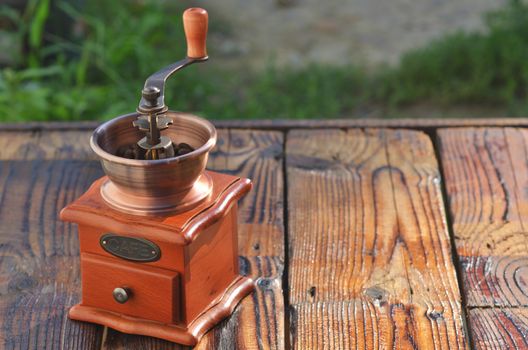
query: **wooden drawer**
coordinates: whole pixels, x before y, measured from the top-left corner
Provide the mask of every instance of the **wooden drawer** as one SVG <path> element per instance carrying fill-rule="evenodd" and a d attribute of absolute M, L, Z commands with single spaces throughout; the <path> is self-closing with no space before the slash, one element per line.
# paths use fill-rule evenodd
<path fill-rule="evenodd" d="M 165 323 L 176 323 L 180 320 L 179 295 L 179 274 L 176 272 L 114 258 L 109 258 L 87 253 L 82 253 L 81 258 L 82 284 L 83 294 L 82 305 L 96 307 L 131 316 L 154 320 Z M 121 304 L 114 299 L 113 293 L 114 289 L 119 287 L 128 289 L 130 295 L 127 301 Z"/>

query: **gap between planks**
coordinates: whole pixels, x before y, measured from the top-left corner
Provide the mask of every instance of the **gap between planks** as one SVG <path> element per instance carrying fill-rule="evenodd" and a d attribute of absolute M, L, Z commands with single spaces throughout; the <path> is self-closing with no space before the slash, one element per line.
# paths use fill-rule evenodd
<path fill-rule="evenodd" d="M 288 176 L 286 160 L 287 162 L 287 149 L 286 149 L 288 134 L 287 132 L 283 132 L 283 156 L 282 160 L 283 178 L 283 196 L 284 210 L 283 214 L 284 232 L 284 268 L 282 281 L 284 305 L 284 335 L 285 349 L 289 350 L 292 348 L 291 343 L 291 332 L 290 327 L 291 323 L 290 316 L 289 279 L 289 226 L 288 188 Z"/>
<path fill-rule="evenodd" d="M 457 251 L 453 225 L 453 220 L 449 206 L 449 198 L 447 194 L 447 189 L 445 183 L 445 177 L 439 142 L 437 132 L 436 131 L 428 134 L 432 141 L 441 177 L 441 188 L 444 206 L 444 213 L 446 218 L 448 234 L 449 234 L 451 245 L 451 252 L 457 278 L 461 299 L 464 330 L 467 335 L 470 348 L 473 349 L 474 347 L 473 332 L 471 332 L 471 327 L 470 318 L 468 313 L 469 309 L 468 307 L 464 284 L 463 285 L 462 272 L 460 258 Z"/>

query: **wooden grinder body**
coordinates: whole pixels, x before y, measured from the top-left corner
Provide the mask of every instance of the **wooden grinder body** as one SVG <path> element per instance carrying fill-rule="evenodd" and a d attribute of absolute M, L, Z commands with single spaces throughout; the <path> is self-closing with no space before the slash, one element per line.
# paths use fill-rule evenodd
<path fill-rule="evenodd" d="M 139 216 L 123 213 L 109 207 L 101 197 L 100 187 L 108 179 L 104 177 L 95 182 L 87 192 L 61 212 L 61 219 L 77 223 L 79 227 L 82 286 L 82 301 L 70 310 L 70 318 L 105 325 L 123 332 L 157 337 L 187 345 L 194 345 L 206 331 L 231 313 L 240 300 L 254 289 L 253 280 L 239 275 L 237 247 L 237 201 L 251 189 L 251 182 L 247 179 L 207 171 L 213 182 L 212 193 L 206 201 L 187 211 L 169 216 Z M 151 253 L 158 249 L 158 258 L 152 261 L 131 261 L 125 257 L 131 250 L 145 249 L 145 240 L 155 248 Z M 113 251 L 104 245 L 116 236 L 130 238 L 131 244 L 114 245 Z M 126 288 L 128 299 L 123 303 L 117 302 L 113 295 L 115 288 Z M 139 246 L 134 245 L 139 240 Z"/>

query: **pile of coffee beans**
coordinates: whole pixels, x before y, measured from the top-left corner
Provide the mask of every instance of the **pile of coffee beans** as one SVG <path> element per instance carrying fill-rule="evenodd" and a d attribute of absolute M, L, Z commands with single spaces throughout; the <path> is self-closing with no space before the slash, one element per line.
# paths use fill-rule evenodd
<path fill-rule="evenodd" d="M 133 144 L 119 147 L 116 152 L 116 156 L 117 156 L 129 159 L 142 159 L 140 156 L 142 153 L 139 146 L 135 143 Z M 195 150 L 189 144 L 185 143 L 181 143 L 177 144 L 173 142 L 172 144 L 174 151 L 175 157 L 182 156 Z"/>

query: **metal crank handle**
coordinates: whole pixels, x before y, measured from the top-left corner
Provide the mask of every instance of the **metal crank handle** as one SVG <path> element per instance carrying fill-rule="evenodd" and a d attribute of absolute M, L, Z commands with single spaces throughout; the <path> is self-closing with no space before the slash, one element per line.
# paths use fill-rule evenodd
<path fill-rule="evenodd" d="M 168 66 L 153 74 L 146 80 L 139 105 L 138 110 L 140 113 L 151 114 L 162 112 L 167 110 L 164 100 L 164 93 L 165 83 L 168 78 L 177 71 L 194 63 L 205 62 L 208 58 L 206 47 L 206 40 L 208 28 L 208 15 L 207 11 L 201 8 L 189 8 L 183 14 L 183 21 L 187 45 L 187 57 L 179 61 Z"/>

